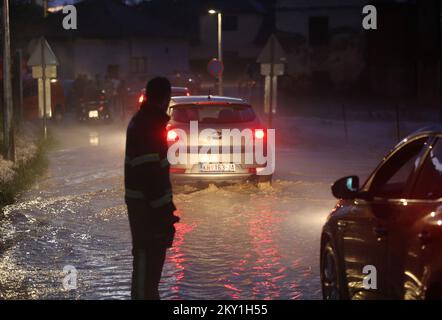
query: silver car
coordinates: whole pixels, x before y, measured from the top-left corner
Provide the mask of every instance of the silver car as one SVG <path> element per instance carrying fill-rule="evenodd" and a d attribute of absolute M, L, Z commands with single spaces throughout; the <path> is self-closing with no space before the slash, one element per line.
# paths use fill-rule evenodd
<path fill-rule="evenodd" d="M 201 182 L 210 183 L 244 181 L 263 182 L 271 180 L 272 174 L 261 174 L 266 166 L 262 161 L 263 157 L 258 162 L 256 155 L 259 150 L 265 158 L 267 154 L 267 131 L 255 113 L 251 105 L 242 99 L 214 96 L 192 96 L 188 97 L 173 97 L 168 110 L 171 119 L 167 127 L 167 135 L 169 146 L 168 158 L 170 163 L 171 180 L 176 183 L 184 183 Z"/>

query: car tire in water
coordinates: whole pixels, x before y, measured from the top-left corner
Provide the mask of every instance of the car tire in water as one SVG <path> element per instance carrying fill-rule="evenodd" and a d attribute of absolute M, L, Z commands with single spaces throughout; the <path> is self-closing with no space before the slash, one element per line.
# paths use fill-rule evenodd
<path fill-rule="evenodd" d="M 341 269 L 339 265 L 338 257 L 334 248 L 330 241 L 327 241 L 322 248 L 321 252 L 320 273 L 321 279 L 322 295 L 324 300 L 340 300 L 345 299 L 344 288 L 342 278 L 342 273 Z"/>
<path fill-rule="evenodd" d="M 261 176 L 257 175 L 253 177 L 253 180 L 252 180 L 255 185 L 260 185 L 258 184 L 263 183 L 272 182 L 273 176 L 274 175 L 265 175 Z"/>

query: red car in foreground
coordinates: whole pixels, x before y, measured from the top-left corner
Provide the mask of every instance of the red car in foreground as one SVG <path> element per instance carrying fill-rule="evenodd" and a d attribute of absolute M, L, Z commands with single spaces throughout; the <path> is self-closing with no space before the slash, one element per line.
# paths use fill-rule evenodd
<path fill-rule="evenodd" d="M 349 176 L 336 181 L 332 188 L 333 195 L 340 199 L 323 228 L 321 242 L 320 268 L 323 297 L 327 299 L 442 299 L 442 126 L 423 129 L 409 136 L 397 145 L 385 158 L 360 188 L 358 176 Z"/>

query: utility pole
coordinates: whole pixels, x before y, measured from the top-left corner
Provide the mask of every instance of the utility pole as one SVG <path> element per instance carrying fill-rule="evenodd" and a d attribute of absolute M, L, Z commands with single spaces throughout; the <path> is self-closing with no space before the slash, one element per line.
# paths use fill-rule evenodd
<path fill-rule="evenodd" d="M 44 135 L 44 139 L 47 139 L 47 106 L 46 85 L 46 68 L 45 47 L 45 41 L 44 37 L 41 37 L 40 43 L 41 47 L 41 65 L 42 69 L 43 95 L 43 119 Z"/>
<path fill-rule="evenodd" d="M 222 22 L 223 16 L 221 11 L 215 9 L 211 9 L 207 12 L 212 15 L 217 14 L 217 33 L 218 37 L 217 41 L 218 47 L 218 61 L 223 64 L 223 54 L 222 41 L 223 37 L 222 32 Z M 217 77 L 218 83 L 218 95 L 222 96 L 223 94 L 223 73 L 219 73 Z"/>
<path fill-rule="evenodd" d="M 441 61 L 442 50 L 442 1 L 437 1 L 436 4 L 436 11 L 437 19 L 439 23 L 436 25 L 438 26 L 437 31 L 438 37 L 437 42 L 438 40 L 438 47 L 437 45 L 438 50 L 439 78 L 439 92 L 438 96 L 439 110 L 439 121 L 442 122 L 442 59 Z"/>
<path fill-rule="evenodd" d="M 13 99 L 13 107 L 14 105 L 13 113 L 14 117 L 13 118 L 16 124 L 20 122 L 23 117 L 23 85 L 22 62 L 22 50 L 18 49 L 15 53 L 13 59 L 13 83 L 12 87 Z"/>
<path fill-rule="evenodd" d="M 269 111 L 268 124 L 269 128 L 272 128 L 273 114 L 273 108 L 274 108 L 273 104 L 274 94 L 275 96 L 274 89 L 274 80 L 275 51 L 275 38 L 272 36 L 270 39 L 271 43 L 270 44 L 270 58 L 271 62 L 270 67 L 270 90 L 269 107 Z"/>
<path fill-rule="evenodd" d="M 43 0 L 43 17 L 46 18 L 48 14 L 48 0 Z"/>
<path fill-rule="evenodd" d="M 218 59 L 221 63 L 223 62 L 222 45 L 222 13 L 220 12 L 219 11 L 217 16 L 218 18 Z M 219 76 L 218 82 L 219 89 L 218 87 L 219 95 L 222 96 L 223 94 L 223 75 L 222 72 Z"/>
<path fill-rule="evenodd" d="M 15 154 L 13 137 L 12 109 L 13 111 L 12 95 L 11 72 L 11 64 L 10 41 L 9 16 L 9 0 L 3 0 L 3 71 L 3 121 L 3 136 L 4 158 L 13 161 L 15 160 Z"/>

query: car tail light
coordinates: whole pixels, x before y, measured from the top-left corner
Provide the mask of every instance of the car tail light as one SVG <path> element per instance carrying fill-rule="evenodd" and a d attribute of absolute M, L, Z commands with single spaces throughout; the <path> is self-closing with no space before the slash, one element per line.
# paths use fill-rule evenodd
<path fill-rule="evenodd" d="M 185 168 L 170 168 L 169 172 L 173 174 L 184 174 L 186 170 Z"/>
<path fill-rule="evenodd" d="M 188 92 L 187 91 L 186 96 L 190 96 L 190 93 Z"/>
<path fill-rule="evenodd" d="M 257 172 L 256 168 L 248 168 L 248 173 L 252 174 L 256 174 Z"/>
<path fill-rule="evenodd" d="M 140 104 L 144 102 L 145 98 L 143 93 L 139 98 L 139 100 L 138 100 Z"/>
<path fill-rule="evenodd" d="M 264 139 L 265 135 L 265 133 L 263 129 L 256 129 L 255 132 L 255 138 L 258 139 Z"/>
<path fill-rule="evenodd" d="M 167 139 L 168 141 L 172 141 L 173 142 L 178 140 L 178 135 L 176 131 L 174 130 L 171 130 L 167 131 Z"/>

